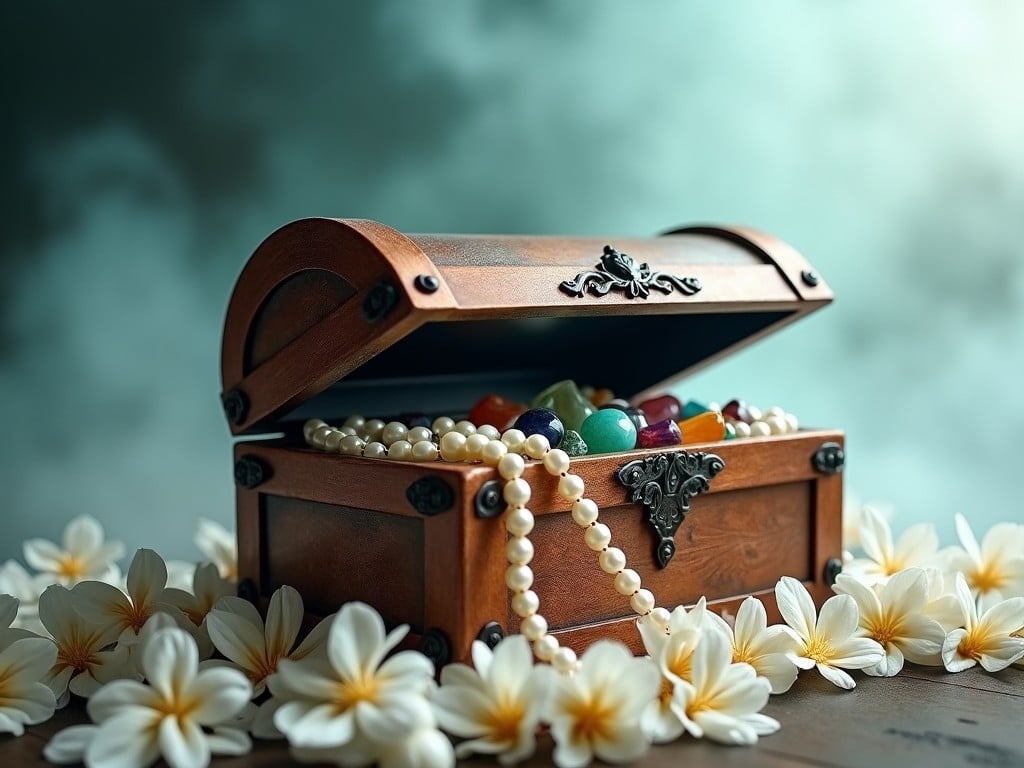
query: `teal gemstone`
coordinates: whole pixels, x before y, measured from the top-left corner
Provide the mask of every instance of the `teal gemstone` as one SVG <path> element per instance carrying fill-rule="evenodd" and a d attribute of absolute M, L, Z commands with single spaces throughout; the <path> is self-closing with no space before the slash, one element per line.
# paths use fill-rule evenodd
<path fill-rule="evenodd" d="M 571 457 L 583 456 L 588 454 L 589 450 L 587 444 L 576 430 L 567 430 L 562 440 L 560 447 L 563 450 Z"/>
<path fill-rule="evenodd" d="M 550 410 L 557 414 L 566 429 L 578 431 L 585 419 L 596 411 L 593 405 L 582 393 L 573 380 L 564 380 L 551 385 L 535 397 L 531 404 L 531 408 L 542 408 Z"/>
<path fill-rule="evenodd" d="M 726 421 L 725 426 L 725 434 L 724 439 L 727 440 L 736 439 L 736 431 L 734 425 Z"/>
<path fill-rule="evenodd" d="M 585 420 L 580 429 L 580 435 L 587 444 L 589 454 L 597 454 L 618 452 L 631 450 L 636 446 L 637 432 L 635 426 L 625 412 L 612 408 L 605 408 L 594 413 Z"/>
<path fill-rule="evenodd" d="M 682 412 L 682 420 L 685 420 L 697 415 L 710 411 L 710 410 L 706 405 L 690 399 L 685 405 Z"/>

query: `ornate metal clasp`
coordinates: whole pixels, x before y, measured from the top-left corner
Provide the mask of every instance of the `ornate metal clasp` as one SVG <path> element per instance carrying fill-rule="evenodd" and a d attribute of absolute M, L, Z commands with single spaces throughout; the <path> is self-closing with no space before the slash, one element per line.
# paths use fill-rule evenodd
<path fill-rule="evenodd" d="M 693 277 L 684 277 L 662 272 L 652 272 L 647 263 L 638 263 L 631 257 L 614 249 L 609 245 L 605 245 L 601 259 L 594 270 L 580 272 L 571 280 L 563 281 L 559 286 L 561 290 L 574 297 L 582 297 L 587 289 L 594 295 L 605 295 L 613 288 L 620 288 L 631 298 L 648 298 L 651 287 L 667 294 L 675 288 L 685 295 L 691 295 L 701 290 L 700 280 Z"/>
<path fill-rule="evenodd" d="M 689 510 L 690 501 L 700 493 L 709 489 L 711 479 L 725 467 L 724 461 L 716 455 L 702 452 L 694 453 L 680 452 L 666 453 L 632 461 L 622 466 L 617 473 L 618 480 L 631 491 L 629 501 L 642 504 L 647 511 L 648 520 L 658 537 L 655 554 L 660 567 L 665 568 L 676 552 L 674 536 Z"/>

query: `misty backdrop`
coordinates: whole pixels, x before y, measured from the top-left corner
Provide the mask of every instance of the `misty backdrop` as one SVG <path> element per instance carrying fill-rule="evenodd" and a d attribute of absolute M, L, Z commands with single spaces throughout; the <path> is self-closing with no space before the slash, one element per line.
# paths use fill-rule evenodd
<path fill-rule="evenodd" d="M 775 233 L 799 248 L 838 294 L 836 304 L 696 377 L 679 390 L 684 397 L 783 405 L 806 424 L 845 428 L 848 434 L 847 489 L 894 507 L 896 528 L 934 520 L 945 543 L 953 543 L 952 514 L 964 512 L 979 532 L 998 520 L 1022 520 L 1016 440 L 1024 434 L 1024 258 L 1023 5 L 997 2 L 540 2 L 8 3 L 0 7 L 3 100 L 0 141 L 0 560 L 18 556 L 27 536 L 57 537 L 68 518 L 87 511 L 130 548 L 153 546 L 169 557 L 194 559 L 194 523 L 200 515 L 233 527 L 230 439 L 218 402 L 220 324 L 234 278 L 261 239 L 288 220 L 315 215 L 374 218 L 404 231 L 645 235 L 690 222 L 742 223 Z"/>

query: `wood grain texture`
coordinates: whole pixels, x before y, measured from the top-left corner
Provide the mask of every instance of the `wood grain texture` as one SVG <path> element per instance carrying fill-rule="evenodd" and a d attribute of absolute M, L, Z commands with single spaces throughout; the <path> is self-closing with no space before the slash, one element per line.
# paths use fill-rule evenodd
<path fill-rule="evenodd" d="M 1021 768 L 1024 764 L 1024 739 L 1021 735 L 1021 718 L 1024 711 L 1024 670 L 1011 669 L 990 678 L 980 667 L 955 675 L 930 668 L 910 666 L 903 675 L 886 679 L 870 678 L 856 672 L 857 688 L 846 693 L 833 687 L 814 672 L 804 672 L 789 693 L 771 698 L 764 712 L 780 721 L 782 728 L 777 734 L 761 738 L 756 747 L 726 747 L 685 737 L 667 745 L 654 747 L 633 765 L 637 768 L 751 768 L 759 765 L 774 768 L 878 768 L 884 766 L 954 768 Z M 0 736 L 0 766 L 47 767 L 40 754 L 47 740 L 64 727 L 86 721 L 85 709 L 76 702 L 49 721 L 29 729 L 24 737 Z M 236 758 L 217 758 L 211 765 L 227 768 L 268 768 L 295 765 L 282 742 L 257 742 L 252 754 Z M 524 768 L 551 768 L 551 737 L 542 735 L 536 755 L 521 764 Z M 494 766 L 495 760 L 480 757 L 459 763 L 466 766 Z M 992 678 L 1006 683 L 1006 692 L 986 690 Z"/>

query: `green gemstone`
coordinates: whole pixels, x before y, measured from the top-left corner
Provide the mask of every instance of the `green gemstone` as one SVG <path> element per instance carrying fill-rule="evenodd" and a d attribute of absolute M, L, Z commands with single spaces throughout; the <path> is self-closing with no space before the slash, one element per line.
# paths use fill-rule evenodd
<path fill-rule="evenodd" d="M 726 421 L 725 428 L 725 434 L 724 439 L 729 440 L 736 438 L 736 431 L 734 426 L 730 423 Z"/>
<path fill-rule="evenodd" d="M 556 413 L 566 429 L 578 431 L 585 420 L 596 410 L 590 401 L 586 399 L 573 380 L 564 380 L 551 385 L 535 397 L 531 404 L 531 408 L 545 408 Z"/>
<path fill-rule="evenodd" d="M 614 408 L 605 408 L 594 413 L 588 417 L 581 427 L 580 432 L 581 436 L 588 446 L 590 454 L 612 453 L 631 450 L 635 447 L 637 436 L 636 428 L 626 413 Z"/>
<path fill-rule="evenodd" d="M 559 448 L 563 450 L 571 457 L 583 456 L 588 454 L 588 445 L 576 430 L 566 430 Z"/>

